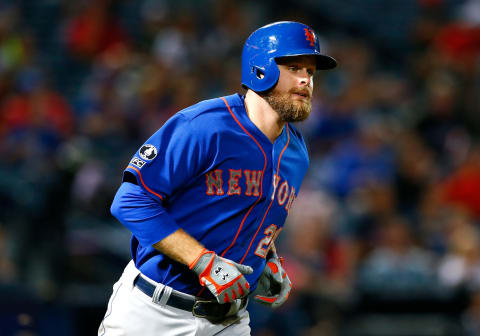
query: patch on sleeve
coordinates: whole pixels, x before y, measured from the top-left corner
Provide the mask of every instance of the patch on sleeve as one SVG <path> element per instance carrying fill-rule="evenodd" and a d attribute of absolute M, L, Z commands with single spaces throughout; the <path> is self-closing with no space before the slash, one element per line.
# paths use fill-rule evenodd
<path fill-rule="evenodd" d="M 145 160 L 153 160 L 157 155 L 157 150 L 155 146 L 149 144 L 145 144 L 140 148 L 139 153 L 140 157 L 144 159 Z"/>
<path fill-rule="evenodd" d="M 130 165 L 131 164 L 139 168 L 142 168 L 145 164 L 146 162 L 136 157 L 135 157 L 130 161 Z"/>

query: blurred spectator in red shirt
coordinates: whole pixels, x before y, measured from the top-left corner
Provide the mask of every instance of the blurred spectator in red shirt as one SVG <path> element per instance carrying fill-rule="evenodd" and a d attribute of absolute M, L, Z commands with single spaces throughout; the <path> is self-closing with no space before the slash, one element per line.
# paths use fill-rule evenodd
<path fill-rule="evenodd" d="M 67 43 L 72 53 L 79 56 L 89 59 L 100 54 L 124 48 L 127 44 L 127 36 L 126 32 L 119 22 L 116 17 L 112 15 L 113 2 L 109 0 L 99 0 L 95 1 L 89 1 L 85 7 L 67 23 Z"/>
<path fill-rule="evenodd" d="M 10 95 L 0 106 L 0 129 L 1 143 L 7 137 L 17 132 L 22 132 L 32 133 L 36 131 L 46 134 L 49 134 L 49 138 L 65 139 L 73 133 L 74 127 L 74 119 L 70 106 L 64 97 L 50 87 L 39 70 L 30 68 L 25 70 L 18 75 L 17 80 L 17 92 Z"/>
<path fill-rule="evenodd" d="M 445 201 L 459 206 L 468 210 L 477 216 L 480 216 L 480 148 L 477 147 L 473 149 L 463 165 L 449 176 L 441 187 Z"/>

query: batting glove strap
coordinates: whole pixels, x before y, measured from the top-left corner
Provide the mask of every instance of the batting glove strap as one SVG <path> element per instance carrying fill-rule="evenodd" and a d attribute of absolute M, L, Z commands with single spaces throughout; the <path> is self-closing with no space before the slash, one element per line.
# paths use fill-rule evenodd
<path fill-rule="evenodd" d="M 251 267 L 239 264 L 227 259 L 220 257 L 213 252 L 205 249 L 189 267 L 199 276 L 200 284 L 207 287 L 216 298 L 219 303 L 225 303 L 230 302 L 248 295 L 250 287 L 243 274 L 250 274 L 254 271 Z"/>

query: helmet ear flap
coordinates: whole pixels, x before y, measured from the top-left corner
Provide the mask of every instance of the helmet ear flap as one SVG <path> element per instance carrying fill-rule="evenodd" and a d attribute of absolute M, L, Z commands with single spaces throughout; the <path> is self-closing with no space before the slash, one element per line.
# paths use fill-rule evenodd
<path fill-rule="evenodd" d="M 274 86 L 278 80 L 279 76 L 279 71 L 278 66 L 273 58 L 267 58 L 260 54 L 250 60 L 250 71 L 248 76 L 247 76 L 249 85 L 243 85 L 246 87 L 258 92 L 262 92 L 267 90 Z"/>

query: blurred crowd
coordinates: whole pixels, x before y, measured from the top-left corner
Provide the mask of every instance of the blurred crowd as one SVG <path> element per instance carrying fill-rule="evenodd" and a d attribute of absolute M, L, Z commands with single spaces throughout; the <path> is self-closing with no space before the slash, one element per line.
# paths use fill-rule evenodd
<path fill-rule="evenodd" d="M 175 112 L 200 100 L 243 91 L 240 85 L 240 57 L 244 39 L 256 28 L 276 20 L 297 20 L 311 25 L 319 33 L 324 51 L 338 59 L 339 68 L 317 74 L 312 116 L 299 126 L 307 140 L 311 159 L 310 170 L 277 244 L 295 288 L 287 304 L 273 312 L 253 304 L 250 311 L 255 335 L 393 335 L 391 320 L 381 318 L 380 312 L 425 316 L 421 330 L 435 324 L 436 332 L 400 335 L 480 335 L 480 326 L 480 0 L 314 0 L 281 1 L 59 0 L 2 0 L 0 8 L 0 302 L 62 303 L 68 306 L 98 306 L 102 315 L 113 284 L 129 258 L 129 233 L 109 213 L 110 204 L 121 181 L 121 173 L 136 149 Z"/>

